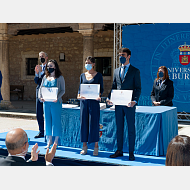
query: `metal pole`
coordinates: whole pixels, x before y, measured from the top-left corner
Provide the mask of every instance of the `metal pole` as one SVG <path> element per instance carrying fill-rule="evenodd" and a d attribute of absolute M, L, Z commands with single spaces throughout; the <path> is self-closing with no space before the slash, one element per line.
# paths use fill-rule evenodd
<path fill-rule="evenodd" d="M 113 58 L 113 65 L 112 78 L 114 76 L 115 64 L 115 22 L 114 24 L 114 45 Z"/>

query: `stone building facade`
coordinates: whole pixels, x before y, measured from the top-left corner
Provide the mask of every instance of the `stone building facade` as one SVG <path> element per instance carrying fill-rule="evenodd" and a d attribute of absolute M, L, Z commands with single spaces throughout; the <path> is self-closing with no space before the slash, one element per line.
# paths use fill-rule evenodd
<path fill-rule="evenodd" d="M 66 92 L 63 98 L 63 102 L 67 101 L 71 98 L 76 98 L 78 90 L 80 73 L 85 72 L 84 63 L 85 57 L 90 55 L 96 57 L 111 57 L 111 65 L 113 62 L 113 47 L 114 33 L 113 29 L 105 28 L 107 24 L 103 23 L 100 24 L 96 23 L 56 23 L 49 24 L 45 23 L 31 23 L 21 24 L 17 23 L 11 24 L 2 23 L 0 26 L 0 67 L 3 77 L 3 81 L 1 89 L 1 93 L 3 97 L 1 104 L 9 104 L 12 100 L 16 100 L 18 98 L 12 93 L 10 97 L 10 85 L 24 85 L 24 100 L 36 100 L 35 90 L 36 86 L 33 75 L 27 75 L 27 69 L 26 60 L 29 58 L 38 58 L 38 52 L 43 51 L 48 53 L 48 59 L 53 59 L 57 60 L 61 71 L 65 79 L 66 87 Z M 107 96 L 111 88 L 112 80 L 112 75 L 110 76 L 103 76 L 104 84 L 104 92 L 103 96 Z M 60 53 L 64 53 L 65 57 L 64 61 L 59 60 Z"/>

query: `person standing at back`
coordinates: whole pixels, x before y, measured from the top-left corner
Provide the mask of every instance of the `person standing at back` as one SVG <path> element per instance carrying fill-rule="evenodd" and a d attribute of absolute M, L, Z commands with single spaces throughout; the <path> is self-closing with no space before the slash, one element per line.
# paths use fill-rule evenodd
<path fill-rule="evenodd" d="M 37 85 L 36 90 L 36 115 L 39 127 L 39 133 L 33 138 L 39 138 L 44 137 L 44 126 L 43 109 L 43 103 L 38 97 L 38 93 L 40 85 L 41 85 L 42 79 L 43 78 L 45 74 L 45 70 L 48 59 L 48 54 L 42 51 L 39 54 L 39 58 L 42 65 L 36 65 L 35 70 L 35 76 L 34 80 Z"/>

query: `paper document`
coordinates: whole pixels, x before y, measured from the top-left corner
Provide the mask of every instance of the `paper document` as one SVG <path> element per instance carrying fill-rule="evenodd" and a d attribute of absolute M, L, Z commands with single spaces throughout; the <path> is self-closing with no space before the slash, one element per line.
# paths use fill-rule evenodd
<path fill-rule="evenodd" d="M 100 84 L 81 84 L 80 89 L 80 96 L 82 96 L 86 98 L 87 99 L 97 99 L 99 97 L 100 89 Z"/>
<path fill-rule="evenodd" d="M 42 98 L 46 101 L 53 102 L 51 101 L 57 100 L 58 88 L 56 87 L 42 87 L 41 91 L 42 93 Z"/>
<path fill-rule="evenodd" d="M 133 90 L 112 90 L 111 95 L 111 99 L 110 101 L 115 105 L 126 105 L 124 106 L 128 105 L 129 102 L 131 102 Z"/>

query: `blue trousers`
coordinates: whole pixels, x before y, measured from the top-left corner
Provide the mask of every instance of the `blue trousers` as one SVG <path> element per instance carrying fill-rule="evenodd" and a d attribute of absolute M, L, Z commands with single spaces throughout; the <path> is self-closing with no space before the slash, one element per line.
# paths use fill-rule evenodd
<path fill-rule="evenodd" d="M 56 103 L 52 102 L 44 102 L 44 110 L 45 126 L 46 136 L 60 136 L 61 134 L 61 117 L 62 105 L 63 104 L 58 101 Z"/>
<path fill-rule="evenodd" d="M 38 123 L 39 129 L 40 132 L 44 134 L 44 124 L 43 109 L 43 103 L 38 100 L 40 99 L 36 98 L 36 115 Z"/>
<path fill-rule="evenodd" d="M 133 152 L 134 151 L 135 141 L 135 114 L 136 106 L 132 107 L 122 106 L 116 105 L 115 108 L 115 116 L 117 128 L 117 150 L 122 151 L 123 149 L 123 144 L 124 126 L 124 116 L 126 116 L 126 119 L 128 128 L 128 132 L 129 148 L 129 152 Z"/>
<path fill-rule="evenodd" d="M 89 142 L 87 143 L 98 142 L 99 140 L 99 125 L 100 113 L 100 109 L 99 102 L 95 100 L 81 100 L 80 103 L 80 115 L 81 133 L 81 142 Z"/>

